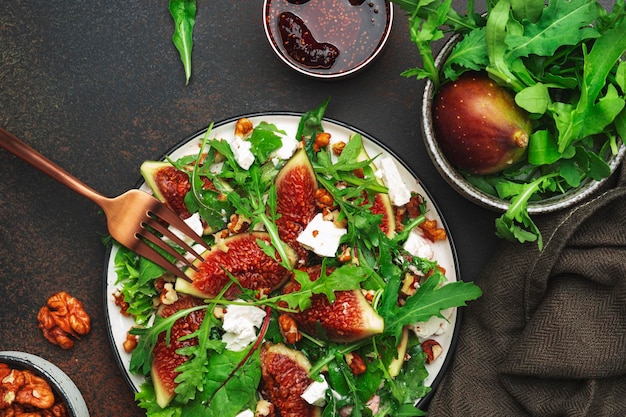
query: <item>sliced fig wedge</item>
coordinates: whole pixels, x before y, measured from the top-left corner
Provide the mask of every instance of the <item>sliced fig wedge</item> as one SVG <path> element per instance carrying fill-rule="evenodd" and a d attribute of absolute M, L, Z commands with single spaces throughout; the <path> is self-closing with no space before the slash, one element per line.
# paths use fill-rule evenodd
<path fill-rule="evenodd" d="M 381 223 L 379 226 L 382 231 L 389 237 L 393 237 L 395 233 L 395 217 L 392 203 L 388 194 L 384 193 L 377 193 L 372 196 L 370 196 L 372 205 L 370 211 L 374 214 L 383 215 Z M 361 150 L 357 158 L 360 161 L 366 161 L 371 159 L 365 148 L 361 144 Z M 373 163 L 370 167 L 374 173 L 377 168 Z M 382 185 L 384 185 L 381 179 L 377 178 L 377 182 Z"/>
<path fill-rule="evenodd" d="M 298 256 L 298 262 L 301 264 L 305 263 L 308 257 L 308 251 L 299 244 L 296 239 L 316 214 L 315 195 L 318 185 L 313 168 L 304 148 L 298 150 L 279 172 L 275 179 L 277 198 L 277 212 L 281 216 L 276 222 L 280 238 L 295 250 Z"/>
<path fill-rule="evenodd" d="M 180 292 L 203 298 L 215 298 L 227 284 L 231 283 L 230 273 L 243 288 L 260 291 L 267 294 L 280 287 L 288 279 L 290 272 L 265 253 L 259 245 L 258 240 L 270 242 L 270 235 L 264 232 L 252 232 L 250 233 L 241 233 L 227 238 L 212 246 L 210 250 L 203 253 L 204 262 L 196 260 L 194 264 L 198 270 L 188 268 L 185 273 L 190 278 L 191 282 L 178 278 L 176 282 L 175 289 Z M 241 292 L 239 285 L 231 285 L 224 295 L 225 299 L 235 299 Z M 295 264 L 295 255 L 291 249 L 287 248 L 290 264 Z"/>
<path fill-rule="evenodd" d="M 156 198 L 165 203 L 182 218 L 187 218 L 191 216 L 184 202 L 185 196 L 191 187 L 188 175 L 184 172 L 179 170 L 168 162 L 162 161 L 144 161 L 140 168 L 140 172 Z"/>
<path fill-rule="evenodd" d="M 188 359 L 186 357 L 175 352 L 182 347 L 196 345 L 199 341 L 195 338 L 180 340 L 181 337 L 188 335 L 198 330 L 204 318 L 205 310 L 197 310 L 177 320 L 171 329 L 169 344 L 166 343 L 166 332 L 161 333 L 153 349 L 153 361 L 151 371 L 151 376 L 155 391 L 157 403 L 163 408 L 169 404 L 175 395 L 174 391 L 177 385 L 175 379 L 179 373 L 174 370 Z M 179 299 L 170 305 L 162 305 L 157 313 L 163 317 L 168 317 L 181 310 L 203 304 L 202 300 L 191 296 L 179 295 Z"/>
<path fill-rule="evenodd" d="M 348 343 L 364 339 L 384 332 L 384 320 L 374 309 L 359 289 L 349 291 L 335 291 L 335 300 L 331 303 L 325 294 L 314 294 L 311 298 L 311 306 L 305 310 L 297 313 L 288 313 L 295 321 L 300 329 L 310 334 L 339 343 Z M 283 292 L 287 293 L 299 290 L 301 284 L 292 281 L 283 287 Z M 321 268 L 316 267 L 308 268 L 309 276 L 313 281 L 320 277 Z"/>
<path fill-rule="evenodd" d="M 156 198 L 165 203 L 177 213 L 181 218 L 186 219 L 192 215 L 188 210 L 185 201 L 186 194 L 191 190 L 188 173 L 178 169 L 168 162 L 162 161 L 145 161 L 141 166 L 140 170 L 143 177 Z M 203 177 L 203 189 L 215 191 L 217 190 L 213 182 L 205 177 Z M 215 232 L 215 230 L 203 220 L 203 234 L 207 235 Z M 218 180 L 224 189 L 231 190 L 230 186 L 226 181 Z"/>
<path fill-rule="evenodd" d="M 321 408 L 310 404 L 304 400 L 301 396 L 306 389 L 313 381 L 309 376 L 311 364 L 302 352 L 289 348 L 283 344 L 264 343 L 260 350 L 262 378 L 262 392 L 279 411 L 281 417 L 321 417 Z"/>
<path fill-rule="evenodd" d="M 402 331 L 402 336 L 397 348 L 397 355 L 391 362 L 388 367 L 388 371 L 391 377 L 396 377 L 400 372 L 403 365 L 405 361 L 405 357 L 408 345 L 409 337 L 409 330 L 405 327 Z"/>

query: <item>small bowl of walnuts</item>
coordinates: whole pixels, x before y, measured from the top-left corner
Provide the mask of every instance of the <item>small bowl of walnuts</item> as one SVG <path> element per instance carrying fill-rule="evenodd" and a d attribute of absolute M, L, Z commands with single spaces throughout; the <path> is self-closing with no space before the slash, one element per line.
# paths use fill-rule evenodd
<path fill-rule="evenodd" d="M 40 357 L 29 353 L 13 351 L 1 351 L 0 356 L 0 415 L 33 415 L 49 417 L 88 417 L 89 413 L 85 402 L 80 392 L 68 375 L 55 365 Z"/>

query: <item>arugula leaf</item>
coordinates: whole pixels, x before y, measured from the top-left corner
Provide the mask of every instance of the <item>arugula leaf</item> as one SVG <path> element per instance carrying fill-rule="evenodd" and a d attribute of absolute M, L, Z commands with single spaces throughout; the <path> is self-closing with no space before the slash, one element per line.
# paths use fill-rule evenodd
<path fill-rule="evenodd" d="M 136 323 L 141 325 L 147 322 L 153 313 L 153 303 L 152 299 L 157 296 L 157 292 L 153 284 L 153 280 L 163 275 L 164 270 L 160 267 L 152 262 L 142 257 L 137 256 L 134 252 L 127 248 L 119 246 L 114 260 L 117 277 L 116 284 L 122 284 L 121 291 L 124 301 L 128 304 L 127 313 L 133 316 Z"/>
<path fill-rule="evenodd" d="M 527 210 L 528 202 L 533 195 L 540 190 L 549 188 L 553 182 L 553 178 L 559 175 L 558 173 L 552 173 L 541 177 L 528 184 L 517 184 L 503 181 L 498 184 L 499 188 L 498 192 L 502 195 L 514 196 L 513 197 L 507 210 L 500 218 L 496 219 L 496 234 L 500 237 L 510 240 L 517 240 L 523 243 L 527 241 L 536 241 L 540 250 L 543 248 L 542 237 L 538 228 L 531 218 Z M 513 191 L 505 186 L 517 188 Z"/>
<path fill-rule="evenodd" d="M 250 300 L 250 304 L 259 306 L 263 305 L 271 307 L 278 310 L 294 312 L 308 308 L 311 304 L 311 296 L 315 294 L 324 294 L 331 302 L 335 300 L 335 291 L 346 291 L 360 289 L 360 283 L 367 279 L 370 273 L 369 269 L 353 264 L 346 264 L 334 269 L 331 274 L 327 275 L 324 267 L 319 278 L 313 281 L 306 272 L 299 270 L 293 270 L 294 276 L 294 280 L 300 284 L 300 289 L 292 292 L 273 296 L 259 300 Z M 286 303 L 289 307 L 286 309 L 279 304 Z"/>
<path fill-rule="evenodd" d="M 474 1 L 468 2 L 468 15 L 461 15 L 452 9 L 450 0 L 432 0 L 428 1 L 408 0 L 391 0 L 409 13 L 409 31 L 411 39 L 416 45 L 423 61 L 423 68 L 417 67 L 405 71 L 401 74 L 406 77 L 415 77 L 419 79 L 428 78 L 432 80 L 436 88 L 440 85 L 439 74 L 435 65 L 432 49 L 433 44 L 444 37 L 444 31 L 442 27 L 447 26 L 459 33 L 465 33 L 478 27 L 478 22 L 480 18 L 474 15 Z"/>
<path fill-rule="evenodd" d="M 445 276 L 437 271 L 432 275 L 418 289 L 415 294 L 407 298 L 406 302 L 403 306 L 398 305 L 397 299 L 400 287 L 400 280 L 393 280 L 388 283 L 383 295 L 378 311 L 385 321 L 385 328 L 384 333 L 393 336 L 396 340 L 400 340 L 402 329 L 405 325 L 428 320 L 433 316 L 442 317 L 441 310 L 453 307 L 465 306 L 467 301 L 477 299 L 482 295 L 481 289 L 473 283 L 460 281 L 444 284 Z"/>
<path fill-rule="evenodd" d="M 285 134 L 285 132 L 278 130 L 275 125 L 264 122 L 260 122 L 254 129 L 249 139 L 248 139 L 252 144 L 251 151 L 259 161 L 262 164 L 266 162 L 270 154 L 282 146 L 282 141 L 280 137 L 277 133 Z"/>
<path fill-rule="evenodd" d="M 539 20 L 535 23 L 525 24 L 523 34 L 511 34 L 506 37 L 506 42 L 501 42 L 507 49 L 505 60 L 509 64 L 519 57 L 526 57 L 530 55 L 547 56 L 552 56 L 559 47 L 576 45 L 582 41 L 588 39 L 596 38 L 600 36 L 597 30 L 592 25 L 598 16 L 598 7 L 596 3 L 585 0 L 570 0 L 568 1 L 550 1 L 544 9 Z"/>
<path fill-rule="evenodd" d="M 310 159 L 314 159 L 315 152 L 313 148 L 314 140 L 317 133 L 323 132 L 322 122 L 325 112 L 331 98 L 327 98 L 318 108 L 308 111 L 301 116 L 296 134 L 296 140 L 300 141 L 304 141 L 307 154 Z"/>
<path fill-rule="evenodd" d="M 206 376 L 210 369 L 209 364 L 210 351 L 219 355 L 224 353 L 225 343 L 210 337 L 212 330 L 219 327 L 218 321 L 213 314 L 213 308 L 211 308 L 204 318 L 200 326 L 197 331 L 190 334 L 179 339 L 181 341 L 194 338 L 198 340 L 198 344 L 182 347 L 176 353 L 189 357 L 186 361 L 175 369 L 179 374 L 174 381 L 178 384 L 175 390 L 177 401 L 184 404 L 195 398 L 198 391 L 203 391 Z"/>
<path fill-rule="evenodd" d="M 443 72 L 446 79 L 452 80 L 456 80 L 463 71 L 472 70 L 478 71 L 488 65 L 489 61 L 485 39 L 485 28 L 478 28 L 469 33 L 459 41 L 452 50 L 445 63 L 443 68 Z M 456 66 L 462 67 L 461 70 L 456 69 Z"/>
<path fill-rule="evenodd" d="M 203 391 L 198 394 L 198 398 L 185 408 L 181 417 L 190 416 L 221 417 L 235 415 L 247 407 L 252 407 L 256 402 L 257 388 L 261 379 L 260 354 L 257 348 L 248 358 L 250 348 L 238 352 L 225 350 L 219 355 L 210 355 L 207 367 L 211 371 L 207 373 Z M 248 357 L 242 367 L 238 365 Z"/>
<path fill-rule="evenodd" d="M 172 40 L 179 53 L 185 72 L 186 86 L 189 82 L 192 71 L 192 65 L 193 31 L 195 23 L 196 9 L 196 0 L 169 0 L 169 9 L 174 21 L 174 32 Z"/>

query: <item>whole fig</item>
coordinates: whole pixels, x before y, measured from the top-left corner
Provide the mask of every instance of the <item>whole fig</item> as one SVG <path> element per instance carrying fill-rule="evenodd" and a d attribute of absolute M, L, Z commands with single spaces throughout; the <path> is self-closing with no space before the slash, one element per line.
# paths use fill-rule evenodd
<path fill-rule="evenodd" d="M 486 73 L 470 72 L 462 74 L 457 80 L 443 84 L 433 101 L 433 127 L 436 138 L 445 156 L 455 168 L 474 174 L 485 175 L 499 172 L 518 161 L 525 153 L 532 127 L 527 113 L 516 105 L 513 94 L 489 78 Z"/>

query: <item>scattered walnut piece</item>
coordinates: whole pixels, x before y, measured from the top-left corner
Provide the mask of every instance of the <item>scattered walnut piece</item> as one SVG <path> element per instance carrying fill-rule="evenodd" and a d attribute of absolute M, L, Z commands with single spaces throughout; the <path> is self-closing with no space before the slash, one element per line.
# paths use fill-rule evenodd
<path fill-rule="evenodd" d="M 302 335 L 298 329 L 297 324 L 293 318 L 287 314 L 283 314 L 278 317 L 278 321 L 281 333 L 286 343 L 292 344 L 296 343 L 302 339 Z"/>
<path fill-rule="evenodd" d="M 346 143 L 342 141 L 341 141 L 334 143 L 332 146 L 332 151 L 334 155 L 339 156 L 341 155 L 346 145 Z"/>
<path fill-rule="evenodd" d="M 433 363 L 443 352 L 443 348 L 436 340 L 432 339 L 428 339 L 421 343 L 422 350 L 426 353 L 426 363 L 429 364 Z"/>
<path fill-rule="evenodd" d="M 249 135 L 252 131 L 254 127 L 253 128 L 253 124 L 249 119 L 245 118 L 241 118 L 236 122 L 235 129 L 235 136 L 241 137 L 245 137 Z"/>
<path fill-rule="evenodd" d="M 351 352 L 345 355 L 346 362 L 354 375 L 360 375 L 366 372 L 367 366 L 364 360 L 357 352 Z"/>
<path fill-rule="evenodd" d="M 323 188 L 319 188 L 315 190 L 315 197 L 316 205 L 320 208 L 334 208 L 335 204 L 333 196 L 327 190 Z"/>
<path fill-rule="evenodd" d="M 122 345 L 123 348 L 126 353 L 131 353 L 136 347 L 138 343 L 138 336 L 134 335 L 129 332 L 127 332 L 125 340 Z"/>
<path fill-rule="evenodd" d="M 420 229 L 423 231 L 425 237 L 434 242 L 440 240 L 445 240 L 447 236 L 445 229 L 437 227 L 437 220 L 427 220 L 419 225 Z"/>
<path fill-rule="evenodd" d="M 48 299 L 47 304 L 42 307 L 39 312 L 37 318 L 39 322 L 39 327 L 42 331 L 45 338 L 52 343 L 59 346 L 64 349 L 68 349 L 72 347 L 74 343 L 73 338 L 78 339 L 80 335 L 85 335 L 89 333 L 91 328 L 89 315 L 85 311 L 81 302 L 77 299 L 65 292 L 60 292 L 53 295 Z"/>
<path fill-rule="evenodd" d="M 232 214 L 229 219 L 229 223 L 227 224 L 227 228 L 230 234 L 235 234 L 247 231 L 250 225 L 250 220 L 244 216 L 237 214 Z"/>
<path fill-rule="evenodd" d="M 274 405 L 270 402 L 266 400 L 262 399 L 258 401 L 256 406 L 255 417 L 272 417 L 276 415 L 276 411 Z"/>
<path fill-rule="evenodd" d="M 128 308 L 130 307 L 129 303 L 124 300 L 124 297 L 121 291 L 115 291 L 117 292 L 113 293 L 114 301 L 115 305 L 119 307 L 120 308 L 120 312 L 123 316 L 127 317 L 131 315 L 128 312 Z"/>
<path fill-rule="evenodd" d="M 330 142 L 331 135 L 327 132 L 320 132 L 318 133 L 317 133 L 314 141 L 313 148 L 316 152 L 318 152 L 323 148 L 327 146 Z"/>

